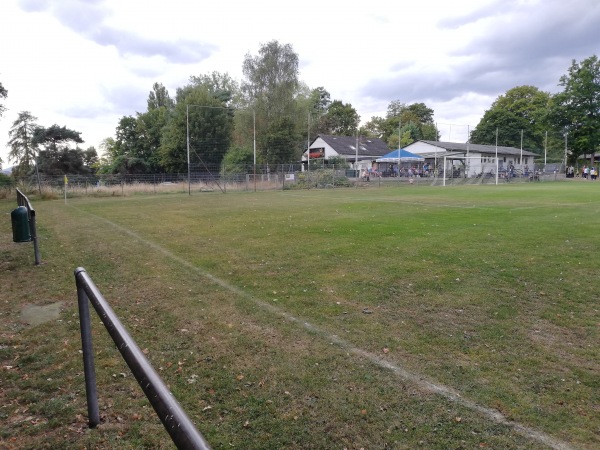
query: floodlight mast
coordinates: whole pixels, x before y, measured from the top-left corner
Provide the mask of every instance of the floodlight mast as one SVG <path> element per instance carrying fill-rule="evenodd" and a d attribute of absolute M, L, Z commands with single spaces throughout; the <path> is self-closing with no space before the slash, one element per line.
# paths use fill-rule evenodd
<path fill-rule="evenodd" d="M 191 177 L 190 160 L 190 147 L 189 124 L 189 105 L 186 105 L 186 126 L 187 148 L 187 157 L 188 179 L 188 195 L 192 196 L 191 195 L 191 182 L 190 175 Z"/>
<path fill-rule="evenodd" d="M 495 184 L 498 185 L 498 172 L 499 168 L 498 153 L 498 126 L 496 129 L 496 136 L 495 149 L 496 169 L 496 175 Z"/>
<path fill-rule="evenodd" d="M 253 111 L 253 171 L 254 187 L 254 191 L 255 193 L 257 188 L 256 183 L 256 116 L 254 108 Z"/>
<path fill-rule="evenodd" d="M 568 132 L 565 132 L 564 136 L 565 140 L 565 152 L 564 156 L 565 164 L 565 177 L 567 173 L 567 166 L 568 152 L 567 148 L 568 144 Z"/>
<path fill-rule="evenodd" d="M 310 176 L 310 110 L 307 115 L 307 171 L 309 178 Z"/>

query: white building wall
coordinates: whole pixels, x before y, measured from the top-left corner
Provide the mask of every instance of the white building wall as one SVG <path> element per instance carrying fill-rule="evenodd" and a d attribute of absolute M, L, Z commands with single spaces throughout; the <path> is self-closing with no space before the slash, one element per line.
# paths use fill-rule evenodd
<path fill-rule="evenodd" d="M 310 145 L 310 149 L 314 149 L 323 148 L 325 149 L 325 160 L 330 158 L 339 156 L 339 154 L 321 138 L 319 137 Z M 307 152 L 305 151 L 301 157 L 305 162 L 308 158 Z"/>

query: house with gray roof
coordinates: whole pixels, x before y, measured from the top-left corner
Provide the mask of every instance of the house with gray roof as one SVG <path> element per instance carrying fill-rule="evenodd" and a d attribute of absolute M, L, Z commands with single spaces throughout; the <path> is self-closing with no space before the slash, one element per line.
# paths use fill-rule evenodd
<path fill-rule="evenodd" d="M 407 151 L 424 157 L 427 162 L 441 170 L 450 171 L 459 170 L 468 177 L 477 176 L 483 174 L 495 174 L 497 169 L 499 173 L 512 167 L 516 170 L 525 173 L 534 170 L 534 158 L 538 156 L 536 153 L 512 147 L 466 143 L 459 143 L 419 140 L 405 147 Z"/>
<path fill-rule="evenodd" d="M 312 142 L 302 156 L 302 161 L 308 161 L 309 157 L 311 161 L 319 159 L 328 160 L 334 158 L 342 158 L 353 165 L 354 169 L 368 169 L 376 159 L 390 152 L 390 150 L 383 140 L 376 138 L 370 138 L 363 136 L 346 136 L 318 135 Z"/>

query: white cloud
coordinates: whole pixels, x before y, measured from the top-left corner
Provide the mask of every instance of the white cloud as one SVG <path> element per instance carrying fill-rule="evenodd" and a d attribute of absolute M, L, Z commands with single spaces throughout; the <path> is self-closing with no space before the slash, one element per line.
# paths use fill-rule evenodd
<path fill-rule="evenodd" d="M 147 96 L 155 80 L 163 83 L 174 97 L 175 89 L 186 83 L 190 76 L 219 71 L 240 79 L 244 54 L 256 54 L 260 44 L 274 39 L 292 45 L 300 58 L 301 79 L 311 87 L 324 86 L 332 97 L 355 105 L 363 121 L 385 113 L 389 101 L 423 102 L 434 109 L 436 122 L 449 125 L 443 135 L 455 140 L 464 140 L 457 130 L 474 127 L 495 98 L 512 87 L 525 84 L 556 92 L 560 76 L 566 73 L 573 59 L 581 60 L 594 54 L 600 41 L 600 4 L 595 0 L 489 0 L 423 1 L 410 3 L 375 0 L 357 5 L 348 2 L 308 0 L 292 6 L 271 0 L 220 2 L 203 2 L 148 0 L 10 0 L 3 2 L 3 25 L 0 30 L 0 81 L 8 91 L 7 112 L 0 122 L 0 140 L 8 141 L 8 130 L 20 111 L 31 111 L 43 126 L 57 123 L 82 132 L 87 145 L 98 145 L 103 138 L 113 135 L 120 117 L 145 109 Z M 0 154 L 6 162 L 7 149 L 0 145 Z"/>

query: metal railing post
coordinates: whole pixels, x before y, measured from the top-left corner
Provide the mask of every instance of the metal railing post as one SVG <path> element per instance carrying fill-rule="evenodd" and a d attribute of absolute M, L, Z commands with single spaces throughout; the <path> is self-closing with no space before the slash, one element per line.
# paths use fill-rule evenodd
<path fill-rule="evenodd" d="M 86 297 L 91 303 L 143 391 L 178 449 L 187 450 L 210 450 L 209 446 L 175 398 L 168 389 L 158 374 L 146 358 L 141 350 L 122 324 L 117 316 L 84 269 L 77 267 L 75 274 L 78 290 L 82 290 Z M 82 324 L 85 311 L 79 320 Z M 82 343 L 84 338 L 83 327 L 82 328 Z"/>
<path fill-rule="evenodd" d="M 90 428 L 94 428 L 100 423 L 98 402 L 97 395 L 96 378 L 92 343 L 91 324 L 89 310 L 88 298 L 82 286 L 77 272 L 84 269 L 77 269 L 75 273 L 78 301 L 82 346 L 84 369 L 88 415 L 88 419 Z"/>

